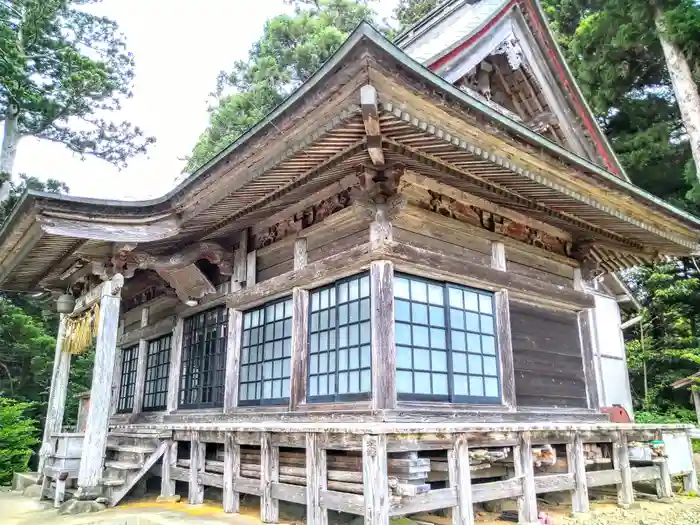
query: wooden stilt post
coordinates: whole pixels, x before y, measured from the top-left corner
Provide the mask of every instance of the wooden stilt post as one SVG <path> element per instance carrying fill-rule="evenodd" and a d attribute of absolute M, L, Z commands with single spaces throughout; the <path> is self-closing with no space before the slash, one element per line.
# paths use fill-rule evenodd
<path fill-rule="evenodd" d="M 389 505 L 390 507 L 388 475 L 387 440 L 386 435 L 363 435 L 363 484 L 365 508 L 365 525 L 388 525 L 389 521 Z"/>
<path fill-rule="evenodd" d="M 518 499 L 518 505 L 519 523 L 522 525 L 538 524 L 538 517 L 532 451 L 531 435 L 529 431 L 519 433 L 519 445 L 514 448 L 514 464 L 515 476 L 522 478 L 522 486 L 523 490 L 522 497 Z"/>
<path fill-rule="evenodd" d="M 262 494 L 260 504 L 261 520 L 265 523 L 275 523 L 279 521 L 279 500 L 272 498 L 271 491 L 271 484 L 279 481 L 279 448 L 271 444 L 271 434 L 266 432 L 261 434 L 261 488 Z"/>
<path fill-rule="evenodd" d="M 172 478 L 172 468 L 176 466 L 177 462 L 178 448 L 178 443 L 172 440 L 168 442 L 168 446 L 165 451 L 162 460 L 161 485 L 161 492 L 160 496 L 163 498 L 170 498 L 175 496 L 175 482 Z"/>
<path fill-rule="evenodd" d="M 120 308 L 120 296 L 124 281 L 122 274 L 117 274 L 112 279 L 101 284 L 99 304 L 100 310 L 98 330 L 95 347 L 95 354 L 90 399 L 90 408 L 88 414 L 79 470 L 77 498 L 86 500 L 101 496 L 102 490 L 100 484 L 108 435 L 112 384 L 115 365 L 117 336 Z"/>
<path fill-rule="evenodd" d="M 235 435 L 232 431 L 224 434 L 224 462 L 223 485 L 223 504 L 224 512 L 231 513 L 238 513 L 240 505 L 240 494 L 234 490 L 234 480 L 240 476 L 240 447 L 235 441 Z"/>
<path fill-rule="evenodd" d="M 136 378 L 132 413 L 137 414 L 141 413 L 143 404 L 144 395 L 148 348 L 148 341 L 144 339 L 140 339 L 139 344 L 137 363 Z M 149 322 L 149 307 L 144 307 L 141 312 L 141 318 L 140 327 L 145 328 Z"/>
<path fill-rule="evenodd" d="M 326 450 L 320 446 L 319 434 L 315 433 L 306 433 L 306 440 L 307 505 L 307 525 L 328 525 L 328 511 L 320 505 L 320 495 L 322 491 L 327 489 L 327 467 Z"/>
<path fill-rule="evenodd" d="M 660 478 L 656 482 L 657 496 L 660 498 L 669 498 L 673 497 L 672 481 L 667 459 L 663 457 L 658 463 L 660 474 Z"/>
<path fill-rule="evenodd" d="M 571 492 L 572 498 L 572 509 L 574 513 L 584 513 L 589 512 L 589 505 L 588 492 L 586 480 L 586 469 L 582 437 L 579 432 L 575 432 L 567 445 L 567 457 L 568 471 L 574 475 L 574 488 Z"/>
<path fill-rule="evenodd" d="M 700 490 L 698 483 L 697 473 L 693 459 L 693 454 L 692 441 L 689 434 L 686 434 L 687 438 L 687 444 L 689 452 L 689 456 L 691 459 L 690 463 L 691 467 L 691 471 L 683 476 L 683 481 L 684 487 L 684 491 L 688 493 L 693 493 L 697 495 Z"/>
<path fill-rule="evenodd" d="M 38 467 L 38 472 L 41 477 L 46 460 L 51 451 L 51 435 L 60 432 L 63 420 L 70 367 L 71 357 L 68 352 L 62 351 L 67 319 L 66 314 L 61 314 L 56 342 L 54 363 L 45 423 L 42 446 L 40 452 Z"/>
<path fill-rule="evenodd" d="M 617 486 L 618 496 L 618 505 L 624 508 L 629 508 L 634 502 L 634 497 L 629 458 L 629 453 L 626 433 L 619 431 L 613 443 L 613 460 L 614 468 L 620 471 L 621 479 L 621 483 Z"/>
<path fill-rule="evenodd" d="M 190 464 L 189 481 L 188 502 L 194 505 L 203 503 L 204 491 L 204 486 L 201 482 L 199 472 L 203 472 L 205 467 L 206 445 L 200 441 L 199 431 L 192 431 L 190 450 Z"/>
<path fill-rule="evenodd" d="M 449 480 L 450 486 L 455 488 L 457 495 L 457 507 L 452 509 L 452 525 L 474 525 L 474 517 L 471 487 L 471 480 L 469 460 L 468 442 L 465 434 L 455 434 L 452 450 L 448 450 L 448 460 Z"/>

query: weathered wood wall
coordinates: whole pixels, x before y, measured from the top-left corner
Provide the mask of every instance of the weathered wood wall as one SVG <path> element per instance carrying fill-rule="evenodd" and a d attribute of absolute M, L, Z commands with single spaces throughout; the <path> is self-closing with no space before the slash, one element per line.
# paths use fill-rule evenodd
<path fill-rule="evenodd" d="M 511 321 L 517 406 L 528 406 L 582 408 L 587 407 L 587 399 L 577 317 L 574 313 L 549 310 L 511 301 Z"/>

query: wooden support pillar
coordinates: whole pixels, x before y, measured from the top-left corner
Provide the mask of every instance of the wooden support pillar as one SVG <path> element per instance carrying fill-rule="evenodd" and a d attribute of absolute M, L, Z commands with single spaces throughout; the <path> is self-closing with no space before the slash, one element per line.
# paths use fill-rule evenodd
<path fill-rule="evenodd" d="M 301 237 L 294 240 L 294 270 L 299 270 L 305 267 L 308 263 L 307 240 L 306 238 Z"/>
<path fill-rule="evenodd" d="M 522 497 L 518 499 L 518 505 L 519 523 L 522 525 L 538 524 L 538 516 L 532 450 L 531 435 L 529 431 L 519 433 L 519 445 L 514 448 L 514 464 L 515 476 L 522 479 Z"/>
<path fill-rule="evenodd" d="M 364 514 L 365 520 L 365 525 L 388 525 L 389 521 L 390 497 L 389 492 L 387 446 L 387 435 L 368 435 L 363 435 L 363 483 L 365 510 Z"/>
<path fill-rule="evenodd" d="M 506 271 L 506 256 L 505 245 L 501 242 L 492 242 L 491 248 L 492 246 L 491 267 L 494 269 L 502 271 Z"/>
<path fill-rule="evenodd" d="M 173 334 L 171 352 L 171 358 L 169 370 L 169 376 L 167 396 L 167 413 L 175 411 L 178 406 L 178 401 L 181 375 L 184 319 L 180 317 L 177 320 Z"/>
<path fill-rule="evenodd" d="M 114 374 L 112 384 L 112 391 L 110 405 L 110 417 L 116 414 L 118 410 L 119 393 L 121 380 L 122 362 L 122 347 L 118 345 L 116 352 Z M 124 332 L 124 323 L 123 319 L 119 322 L 117 334 L 117 341 L 119 342 L 123 336 Z"/>
<path fill-rule="evenodd" d="M 308 291 L 300 288 L 294 288 L 292 295 L 293 308 L 292 323 L 291 354 L 291 371 L 290 396 L 289 411 L 295 411 L 300 404 L 306 401 L 308 376 L 307 372 L 308 356 L 308 341 L 309 295 Z"/>
<path fill-rule="evenodd" d="M 370 273 L 371 301 L 371 335 L 372 357 L 371 361 L 372 373 L 372 408 L 376 410 L 383 409 L 393 409 L 396 405 L 396 361 L 394 313 L 393 270 L 393 263 L 388 261 L 373 261 L 371 265 Z"/>
<path fill-rule="evenodd" d="M 202 504 L 204 496 L 204 486 L 201 481 L 199 473 L 204 472 L 206 455 L 206 444 L 200 441 L 200 436 L 198 431 L 192 431 L 190 447 L 190 462 L 189 481 L 188 500 L 189 504 Z"/>
<path fill-rule="evenodd" d="M 319 433 L 306 433 L 306 442 L 307 508 L 307 525 L 328 525 L 328 510 L 320 505 L 320 497 L 321 491 L 327 490 L 327 459 L 326 450 L 321 446 Z"/>
<path fill-rule="evenodd" d="M 514 359 L 512 341 L 512 335 L 510 315 L 509 294 L 508 289 L 503 289 L 495 294 L 495 307 L 497 338 L 501 383 L 501 395 L 502 403 L 511 411 L 516 411 L 517 403 L 515 384 Z"/>
<path fill-rule="evenodd" d="M 234 271 L 231 277 L 231 288 L 232 292 L 240 291 L 242 288 L 247 276 L 246 268 L 248 248 L 248 231 L 247 229 L 241 232 L 241 237 L 237 247 L 234 251 Z"/>
<path fill-rule="evenodd" d="M 586 309 L 578 313 L 580 341 L 584 371 L 584 376 L 587 394 L 588 408 L 598 410 L 600 407 L 597 382 L 593 347 L 594 343 L 593 325 L 592 321 L 593 309 Z"/>
<path fill-rule="evenodd" d="M 629 508 L 634 502 L 634 496 L 630 465 L 628 443 L 626 433 L 619 431 L 613 442 L 613 465 L 615 469 L 619 470 L 621 477 L 621 483 L 617 486 L 618 500 L 618 505 L 624 508 Z"/>
<path fill-rule="evenodd" d="M 242 340 L 243 326 L 243 313 L 239 310 L 229 309 L 228 314 L 228 333 L 226 357 L 225 382 L 225 387 L 223 407 L 224 412 L 230 413 L 238 406 L 239 392 L 239 384 L 240 356 Z"/>
<path fill-rule="evenodd" d="M 694 389 L 693 388 L 692 394 L 694 406 L 695 406 L 696 416 L 699 426 L 700 424 L 700 390 Z"/>
<path fill-rule="evenodd" d="M 673 497 L 672 481 L 668 462 L 666 458 L 662 458 L 656 463 L 659 467 L 660 477 L 656 482 L 657 496 L 660 498 L 669 498 Z"/>
<path fill-rule="evenodd" d="M 574 513 L 585 513 L 589 511 L 589 505 L 588 492 L 586 480 L 586 467 L 581 433 L 576 432 L 567 445 L 567 459 L 568 471 L 574 475 L 574 488 L 571 492 L 572 496 L 572 509 Z"/>
<path fill-rule="evenodd" d="M 261 521 L 265 523 L 277 523 L 279 520 L 279 500 L 272 498 L 271 491 L 271 484 L 279 482 L 279 447 L 272 445 L 270 433 L 264 432 L 261 436 L 261 478 L 260 480 L 262 493 L 260 503 Z"/>
<path fill-rule="evenodd" d="M 235 441 L 235 436 L 233 432 L 226 432 L 224 435 L 224 461 L 223 484 L 223 504 L 224 512 L 229 513 L 238 513 L 240 506 L 240 494 L 234 490 L 234 480 L 240 476 L 240 447 Z"/>
<path fill-rule="evenodd" d="M 39 475 L 43 477 L 43 469 L 47 458 L 51 451 L 51 435 L 61 431 L 64 414 L 70 368 L 71 357 L 70 353 L 63 351 L 63 347 L 67 318 L 65 314 L 61 314 L 56 342 L 54 362 L 43 437 L 43 441 L 39 456 L 38 471 Z"/>
<path fill-rule="evenodd" d="M 453 447 L 448 452 L 449 485 L 456 490 L 457 496 L 457 506 L 452 509 L 452 525 L 474 525 L 474 517 L 471 486 L 471 481 L 468 444 L 466 434 L 455 434 L 453 437 Z"/>
<path fill-rule="evenodd" d="M 692 492 L 697 495 L 700 491 L 698 484 L 697 472 L 695 468 L 695 464 L 693 460 L 693 454 L 692 441 L 689 434 L 686 433 L 689 456 L 691 459 L 690 463 L 691 467 L 691 471 L 683 476 L 684 491 L 688 493 Z"/>
<path fill-rule="evenodd" d="M 112 383 L 115 365 L 117 336 L 120 308 L 120 295 L 124 280 L 122 274 L 118 274 L 109 281 L 103 282 L 100 298 L 100 312 L 97 337 L 96 339 L 94 364 L 90 396 L 90 408 L 88 414 L 78 477 L 77 499 L 91 499 L 101 495 L 100 481 L 102 474 L 109 425 Z"/>
<path fill-rule="evenodd" d="M 253 250 L 247 254 L 246 265 L 246 287 L 249 288 L 257 283 L 257 251 Z"/>
<path fill-rule="evenodd" d="M 132 412 L 135 414 L 141 413 L 144 396 L 145 380 L 147 363 L 148 341 L 142 338 L 139 342 L 136 375 L 136 381 L 135 385 L 133 407 Z M 149 322 L 149 307 L 144 307 L 141 312 L 140 328 L 145 328 Z"/>
<path fill-rule="evenodd" d="M 177 463 L 178 447 L 178 442 L 170 440 L 162 458 L 161 487 L 161 491 L 160 496 L 164 498 L 169 498 L 175 496 L 175 480 L 172 479 L 172 468 L 176 467 Z"/>

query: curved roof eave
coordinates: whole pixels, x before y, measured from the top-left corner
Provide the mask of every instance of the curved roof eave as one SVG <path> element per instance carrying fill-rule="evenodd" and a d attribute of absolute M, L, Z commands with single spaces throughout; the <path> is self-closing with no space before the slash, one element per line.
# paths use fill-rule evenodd
<path fill-rule="evenodd" d="M 355 47 L 359 42 L 365 40 L 394 59 L 407 71 L 441 91 L 461 104 L 482 115 L 527 142 L 542 148 L 567 163 L 592 175 L 610 186 L 636 197 L 696 228 L 700 227 L 699 219 L 671 205 L 625 180 L 619 178 L 593 163 L 540 136 L 525 126 L 511 119 L 454 86 L 412 59 L 367 22 L 362 22 L 341 46 L 311 78 L 254 126 L 170 191 L 161 197 L 139 201 L 120 201 L 78 197 L 28 190 L 22 197 L 0 231 L 1 244 L 21 210 L 32 202 L 41 201 L 50 204 L 71 206 L 69 212 L 97 214 L 107 223 L 113 216 L 143 218 L 159 213 L 175 213 L 174 198 L 188 190 L 200 179 L 211 173 L 212 169 L 229 155 L 245 145 L 247 141 L 271 125 L 272 121 L 290 109 L 307 93 L 327 76 L 333 74 L 342 61 Z"/>

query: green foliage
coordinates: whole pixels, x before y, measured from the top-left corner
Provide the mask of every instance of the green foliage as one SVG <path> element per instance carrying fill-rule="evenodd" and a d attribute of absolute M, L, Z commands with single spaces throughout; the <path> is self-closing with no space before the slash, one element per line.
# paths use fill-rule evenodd
<path fill-rule="evenodd" d="M 289 2 L 295 7 L 293 14 L 277 16 L 267 21 L 262 37 L 251 47 L 247 60 L 235 62 L 230 72 L 222 72 L 219 77 L 215 94 L 216 101 L 210 112 L 210 125 L 200 137 L 186 166 L 186 171 L 191 173 L 204 164 L 261 119 L 310 76 L 334 53 L 354 28 L 364 19 L 372 19 L 373 13 L 367 1 L 341 0 L 327 0 L 309 1 L 298 0 Z"/>
<path fill-rule="evenodd" d="M 130 96 L 134 72 L 134 57 L 127 51 L 124 38 L 115 22 L 107 18 L 90 14 L 85 8 L 99 0 L 0 0 L 0 120 L 17 120 L 20 134 L 60 143 L 81 155 L 92 155 L 118 165 L 124 165 L 128 157 L 145 151 L 154 138 L 144 136 L 141 130 L 127 122 L 116 123 L 103 119 L 103 113 L 120 109 L 121 99 Z"/>
<path fill-rule="evenodd" d="M 31 403 L 20 402 L 11 398 L 0 397 L 0 486 L 9 483 L 14 472 L 23 472 L 27 470 L 30 458 L 33 452 L 32 448 L 38 443 L 37 437 L 38 433 L 37 422 L 26 414 L 31 411 Z"/>
<path fill-rule="evenodd" d="M 666 28 L 666 36 L 680 47 L 688 60 L 696 79 L 700 79 L 700 4 L 691 0 L 671 0 L 655 3 L 638 0 L 544 0 L 544 7 L 576 79 L 633 182 L 643 188 L 676 204 L 697 212 L 700 196 L 695 169 L 668 73 L 654 18 L 656 8 L 662 10 Z"/>
<path fill-rule="evenodd" d="M 429 13 L 431 10 L 444 3 L 447 0 L 399 0 L 397 7 L 395 9 L 394 14 L 399 22 L 402 29 L 408 28 Z"/>

